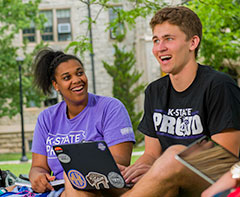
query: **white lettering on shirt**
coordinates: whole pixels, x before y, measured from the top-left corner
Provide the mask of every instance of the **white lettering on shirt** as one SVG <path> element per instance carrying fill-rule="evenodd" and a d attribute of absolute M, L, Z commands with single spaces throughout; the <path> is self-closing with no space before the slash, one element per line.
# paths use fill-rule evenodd
<path fill-rule="evenodd" d="M 54 145 L 67 144 L 72 143 L 76 143 L 80 142 L 86 138 L 85 133 L 85 131 L 81 130 L 79 131 L 71 131 L 67 134 L 61 134 L 53 135 L 51 134 L 47 137 L 46 142 L 46 149 L 48 157 L 54 157 L 56 156 L 54 151 L 52 147 Z"/>
<path fill-rule="evenodd" d="M 200 116 L 196 113 L 192 113 L 192 109 L 191 108 L 187 108 L 185 109 L 168 109 L 167 113 L 166 114 L 158 112 L 154 112 L 153 115 L 153 119 L 154 127 L 156 132 L 164 133 L 172 135 L 180 136 L 184 136 L 197 135 L 203 132 L 203 127 L 202 125 Z"/>

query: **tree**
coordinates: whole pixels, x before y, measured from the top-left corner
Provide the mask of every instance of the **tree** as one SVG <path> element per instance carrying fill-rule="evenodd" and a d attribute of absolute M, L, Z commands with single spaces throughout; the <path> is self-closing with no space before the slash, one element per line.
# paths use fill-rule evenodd
<path fill-rule="evenodd" d="M 126 53 L 125 48 L 121 49 L 115 44 L 114 47 L 115 51 L 114 56 L 114 61 L 113 66 L 103 61 L 104 67 L 107 71 L 109 75 L 113 78 L 113 96 L 121 101 L 125 106 L 129 114 L 132 123 L 136 138 L 136 142 L 137 144 L 143 140 L 143 135 L 137 133 L 137 128 L 140 119 L 142 115 L 142 112 L 136 112 L 135 107 L 135 100 L 143 91 L 146 85 L 142 84 L 136 85 L 142 75 L 142 74 L 134 68 L 136 62 L 133 51 Z"/>
<path fill-rule="evenodd" d="M 239 54 L 240 52 L 240 19 L 239 15 L 240 9 L 240 0 L 192 0 L 187 3 L 186 5 L 197 13 L 202 22 L 203 26 L 203 36 L 201 45 L 200 50 L 200 58 L 203 59 L 203 63 L 210 65 L 216 69 L 222 71 L 232 74 L 232 77 L 236 79 L 238 78 L 236 70 L 240 68 Z"/>
<path fill-rule="evenodd" d="M 24 42 L 23 47 L 18 47 L 13 45 L 15 35 L 19 33 L 20 29 L 22 29 L 30 27 L 30 23 L 33 21 L 39 29 L 41 28 L 44 21 L 43 17 L 38 15 L 38 6 L 41 0 L 28 1 L 28 3 L 24 3 L 18 0 L 0 0 L 0 64 L 0 85 L 1 83 L 0 90 L 1 94 L 0 101 L 0 117 L 7 116 L 11 117 L 19 113 L 19 80 L 18 64 L 16 60 L 19 51 L 22 50 L 25 55 L 25 59 L 22 63 L 22 76 L 24 99 L 25 102 L 30 99 L 31 100 L 35 100 L 38 104 L 41 97 L 37 96 L 32 97 L 34 90 L 32 87 L 32 79 L 30 74 L 30 68 L 34 51 L 30 55 L 25 52 L 26 50 L 27 42 Z"/>

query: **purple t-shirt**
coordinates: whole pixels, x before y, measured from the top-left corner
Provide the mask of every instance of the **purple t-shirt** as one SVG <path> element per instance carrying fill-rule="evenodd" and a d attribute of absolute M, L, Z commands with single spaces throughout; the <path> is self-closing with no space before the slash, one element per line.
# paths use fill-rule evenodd
<path fill-rule="evenodd" d="M 63 101 L 42 111 L 39 116 L 37 122 L 34 133 L 32 148 L 32 152 L 47 156 L 48 164 L 54 175 L 58 179 L 63 179 L 63 170 L 53 150 L 52 146 L 55 145 L 81 142 L 82 140 L 93 141 L 104 140 L 109 147 L 127 141 L 135 141 L 134 135 L 130 119 L 127 111 L 123 104 L 118 100 L 114 98 L 95 95 L 88 93 L 88 103 L 82 112 L 72 119 L 67 119 L 66 109 L 67 107 L 65 101 Z"/>

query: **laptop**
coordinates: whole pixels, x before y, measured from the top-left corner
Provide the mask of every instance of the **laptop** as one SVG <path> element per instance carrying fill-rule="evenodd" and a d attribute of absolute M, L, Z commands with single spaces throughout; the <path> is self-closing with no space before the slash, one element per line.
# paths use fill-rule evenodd
<path fill-rule="evenodd" d="M 85 190 L 118 188 L 131 187 L 131 185 L 126 183 L 120 172 L 120 171 L 105 141 L 97 141 L 93 142 L 83 142 L 74 144 L 54 145 L 53 148 L 70 182 L 75 189 L 80 190 Z"/>
<path fill-rule="evenodd" d="M 211 184 L 215 183 L 223 174 L 230 170 L 231 166 L 240 160 L 239 159 L 239 158 L 207 136 L 204 136 L 199 139 L 191 144 L 184 150 L 174 157 L 184 165 L 193 171 L 204 179 Z"/>

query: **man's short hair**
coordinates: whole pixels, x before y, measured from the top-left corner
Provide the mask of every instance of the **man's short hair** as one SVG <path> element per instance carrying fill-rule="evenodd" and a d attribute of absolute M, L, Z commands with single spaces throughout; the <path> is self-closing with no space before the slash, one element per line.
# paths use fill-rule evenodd
<path fill-rule="evenodd" d="M 153 17 L 150 22 L 150 25 L 153 31 L 157 24 L 161 24 L 165 22 L 167 22 L 173 25 L 177 25 L 180 29 L 182 31 L 186 34 L 187 40 L 191 38 L 195 35 L 197 35 L 200 39 L 200 40 L 199 44 L 195 50 L 195 57 L 197 57 L 197 55 L 202 37 L 202 25 L 200 20 L 196 13 L 194 12 L 190 9 L 186 7 L 182 6 L 179 6 L 175 7 L 166 7 L 158 11 Z"/>

